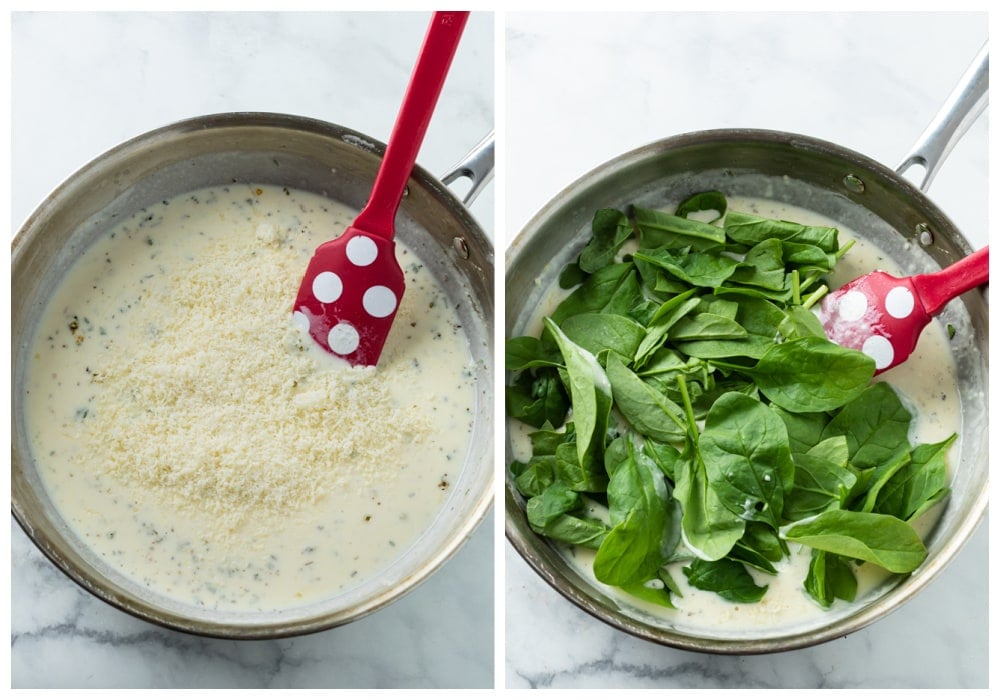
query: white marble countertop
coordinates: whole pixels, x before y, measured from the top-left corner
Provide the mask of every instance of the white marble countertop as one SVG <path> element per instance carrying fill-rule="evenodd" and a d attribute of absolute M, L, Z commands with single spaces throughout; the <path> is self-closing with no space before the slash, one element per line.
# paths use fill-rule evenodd
<path fill-rule="evenodd" d="M 657 16 L 586 13 L 574 16 L 508 12 L 506 19 L 504 234 L 508 244 L 539 208 L 584 173 L 617 155 L 660 138 L 689 131 L 723 127 L 767 128 L 802 133 L 837 143 L 895 167 L 946 97 L 987 37 L 987 15 L 690 13 Z M 506 557 L 506 685 L 510 688 L 653 688 L 986 687 L 988 682 L 987 527 L 984 523 L 948 570 L 901 609 L 862 631 L 814 648 L 766 656 L 717 656 L 684 652 L 638 640 L 598 622 L 568 602 L 538 577 L 508 543 Z M 981 118 L 950 155 L 928 193 L 976 247 L 987 243 L 987 119 Z"/>
<path fill-rule="evenodd" d="M 47 194 L 80 166 L 127 138 L 180 119 L 217 112 L 264 111 L 305 115 L 347 126 L 386 142 L 429 17 L 427 12 L 381 14 L 135 13 L 13 14 L 12 19 L 12 231 L 16 231 Z M 308 636 L 277 641 L 241 642 L 205 639 L 169 631 L 133 618 L 84 593 L 41 555 L 12 519 L 11 634 L 11 682 L 14 687 L 492 687 L 494 682 L 494 517 L 490 515 L 453 559 L 411 593 L 383 610 L 346 626 Z M 473 13 L 417 161 L 432 173 L 442 176 L 493 127 L 494 18 L 488 13 Z M 493 187 L 489 187 L 470 208 L 490 237 L 493 230 Z"/>

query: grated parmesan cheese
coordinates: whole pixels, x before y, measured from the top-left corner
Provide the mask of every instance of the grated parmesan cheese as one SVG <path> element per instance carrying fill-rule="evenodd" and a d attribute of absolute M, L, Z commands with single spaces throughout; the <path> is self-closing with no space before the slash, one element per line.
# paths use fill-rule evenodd
<path fill-rule="evenodd" d="M 152 206 L 111 230 L 82 255 L 56 289 L 35 333 L 25 384 L 26 423 L 38 469 L 53 504 L 95 553 L 127 576 L 164 594 L 203 607 L 242 611 L 282 609 L 335 594 L 377 574 L 415 541 L 439 513 L 467 454 L 476 392 L 468 340 L 445 290 L 403 243 L 396 246 L 408 285 L 378 368 L 355 368 L 318 348 L 293 322 L 290 307 L 314 247 L 344 230 L 356 213 L 319 195 L 284 188 L 235 185 L 195 191 Z"/>
<path fill-rule="evenodd" d="M 87 447 L 100 457 L 109 475 L 140 488 L 156 488 L 178 506 L 212 512 L 232 529 L 251 517 L 272 516 L 307 506 L 332 489 L 370 487 L 377 478 L 403 461 L 410 444 L 421 441 L 432 427 L 424 411 L 396 400 L 389 383 L 412 384 L 414 368 L 397 362 L 389 368 L 357 368 L 310 347 L 312 341 L 291 323 L 290 305 L 303 270 L 296 256 L 274 254 L 283 242 L 273 225 L 260 224 L 254 238 L 220 238 L 200 253 L 198 265 L 173 272 L 169 282 L 143 300 L 142 313 L 150 324 L 128 324 L 115 348 L 104 354 L 98 376 L 103 390 L 96 396 Z M 116 351 L 120 346 L 134 349 L 128 355 Z M 398 322 L 407 323 L 405 307 Z"/>

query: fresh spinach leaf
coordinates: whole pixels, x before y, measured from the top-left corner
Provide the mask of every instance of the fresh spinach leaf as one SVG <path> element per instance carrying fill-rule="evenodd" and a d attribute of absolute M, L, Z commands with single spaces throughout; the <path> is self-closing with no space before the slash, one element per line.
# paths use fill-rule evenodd
<path fill-rule="evenodd" d="M 768 586 L 758 586 L 742 563 L 727 558 L 716 561 L 695 560 L 683 570 L 690 584 L 697 589 L 715 592 L 723 598 L 736 603 L 747 603 L 758 602 L 768 590 Z"/>
<path fill-rule="evenodd" d="M 825 339 L 813 337 L 804 337 L 771 346 L 750 373 L 765 396 L 780 407 L 793 412 L 813 412 L 834 410 L 861 395 L 874 375 L 874 361 L 861 352 L 844 348 Z"/>
<path fill-rule="evenodd" d="M 664 212 L 632 206 L 631 215 L 640 235 L 640 244 L 642 248 L 676 248 L 689 246 L 701 250 L 717 247 L 725 244 L 725 232 L 722 227 L 689 219 L 683 216 L 672 215 Z"/>
<path fill-rule="evenodd" d="M 654 314 L 647 326 L 646 334 L 635 353 L 633 365 L 637 370 L 641 369 L 649 359 L 662 345 L 671 327 L 685 315 L 697 307 L 699 300 L 693 297 L 695 290 L 691 289 L 664 302 Z"/>
<path fill-rule="evenodd" d="M 803 544 L 819 550 L 873 563 L 893 573 L 910 573 L 926 559 L 926 549 L 919 536 L 909 524 L 893 516 L 840 510 L 826 511 L 813 518 L 797 522 L 783 528 L 782 533 L 785 539 Z"/>
<path fill-rule="evenodd" d="M 555 369 L 542 369 L 533 374 L 523 371 L 514 382 L 506 388 L 506 403 L 508 415 L 536 428 L 541 428 L 546 425 L 559 426 L 564 422 L 569 409 L 569 401 L 558 373 Z"/>
<path fill-rule="evenodd" d="M 547 347 L 541 339 L 530 336 L 522 336 L 506 340 L 505 346 L 505 366 L 508 371 L 517 371 L 545 366 L 556 367 L 562 364 L 558 353 Z"/>
<path fill-rule="evenodd" d="M 899 450 L 908 448 L 908 433 L 912 415 L 903 405 L 894 389 L 885 382 L 877 382 L 866 388 L 855 398 L 845 404 L 829 423 L 823 433 L 824 438 L 839 435 L 847 437 L 851 463 L 857 468 L 862 470 L 890 462 Z"/>
<path fill-rule="evenodd" d="M 578 263 L 581 270 L 588 273 L 593 273 L 614 262 L 616 256 L 623 243 L 632 236 L 634 232 L 630 223 L 624 213 L 614 209 L 600 209 L 595 213 L 592 223 L 592 231 L 593 235 L 580 254 Z"/>
<path fill-rule="evenodd" d="M 743 519 L 765 522 L 777 529 L 781 524 L 784 494 L 783 484 L 792 482 L 794 470 L 784 423 L 762 403 L 741 393 L 727 393 L 718 399 L 708 413 L 698 444 L 705 466 L 709 484 L 726 509 Z"/>
<path fill-rule="evenodd" d="M 804 587 L 811 597 L 824 608 L 829 608 L 836 598 L 851 602 L 855 599 L 857 591 L 857 580 L 851 567 L 842 557 L 824 551 L 813 550 L 807 576 L 804 582 Z"/>
<path fill-rule="evenodd" d="M 690 446 L 675 464 L 675 480 L 674 495 L 682 507 L 682 531 L 684 544 L 697 558 L 709 561 L 717 560 L 727 555 L 737 541 L 742 537 L 748 522 L 730 511 L 721 501 L 718 495 L 709 483 L 704 462 Z"/>
<path fill-rule="evenodd" d="M 580 546 L 590 549 L 598 549 L 609 531 L 608 527 L 603 523 L 597 520 L 568 514 L 564 514 L 555 518 L 543 527 L 533 529 L 542 535 L 567 544 Z"/>
<path fill-rule="evenodd" d="M 608 487 L 608 476 L 603 467 L 603 461 L 585 454 L 582 462 L 578 449 L 579 443 L 575 441 L 562 444 L 556 449 L 554 471 L 556 479 L 575 491 L 579 492 L 596 493 L 602 492 Z"/>
<path fill-rule="evenodd" d="M 739 264 L 736 260 L 708 253 L 696 252 L 689 252 L 683 249 L 675 250 L 662 248 L 660 249 L 640 249 L 634 253 L 633 258 L 661 268 L 677 279 L 697 287 L 714 288 L 721 286 L 733 273 Z"/>
<path fill-rule="evenodd" d="M 620 586 L 626 593 L 641 600 L 667 608 L 674 609 L 676 608 L 671 598 L 670 592 L 666 587 L 661 579 L 657 577 L 650 580 L 644 583 L 631 584 L 627 584 Z"/>
<path fill-rule="evenodd" d="M 613 313 L 596 313 L 592 312 L 572 316 L 564 320 L 560 325 L 566 336 L 580 347 L 596 355 L 603 350 L 611 350 L 628 358 L 632 358 L 646 334 L 646 329 L 631 318 Z"/>
<path fill-rule="evenodd" d="M 529 524 L 534 528 L 543 529 L 559 517 L 580 507 L 581 501 L 580 494 L 561 483 L 556 482 L 550 485 L 540 494 L 529 499 L 526 505 L 526 511 Z"/>
<path fill-rule="evenodd" d="M 517 468 L 512 463 L 511 470 L 516 473 L 515 483 L 520 493 L 527 497 L 539 496 L 551 485 L 555 483 L 556 459 L 554 455 L 535 455 L 525 464 L 516 462 Z"/>
<path fill-rule="evenodd" d="M 768 239 L 773 239 L 813 245 L 828 253 L 835 253 L 839 248 L 837 229 L 832 227 L 808 226 L 792 222 L 764 218 L 759 216 L 730 210 L 725 217 L 725 235 L 738 242 L 751 246 Z"/>
<path fill-rule="evenodd" d="M 560 274 L 558 280 L 558 284 L 561 289 L 571 289 L 584 282 L 588 275 L 584 272 L 576 261 L 566 264 Z"/>
<path fill-rule="evenodd" d="M 608 360 L 607 375 L 610 381 L 615 405 L 622 415 L 637 432 L 661 442 L 669 442 L 677 440 L 684 436 L 686 429 L 682 410 L 679 406 L 627 368 L 617 355 L 611 355 Z"/>
<path fill-rule="evenodd" d="M 720 315 L 709 313 L 698 313 L 680 319 L 669 329 L 668 334 L 669 339 L 674 342 L 689 340 L 726 340 L 747 338 L 749 334 L 745 328 L 735 321 Z"/>
<path fill-rule="evenodd" d="M 947 491 L 947 457 L 948 451 L 957 438 L 957 434 L 953 434 L 945 440 L 937 443 L 920 445 L 913 450 L 910 461 L 890 478 L 881 490 L 875 502 L 874 511 L 893 515 L 904 520 L 910 520 L 922 512 L 927 505 L 938 501 Z"/>
<path fill-rule="evenodd" d="M 856 482 L 856 476 L 848 467 L 848 452 L 846 440 L 843 436 L 826 439 L 804 453 L 793 455 L 795 466 L 794 485 L 786 496 L 783 513 L 784 518 L 789 521 L 800 520 L 834 508 L 840 508 L 845 505 Z"/>
<path fill-rule="evenodd" d="M 630 450 L 629 458 L 616 469 L 607 489 L 611 528 L 597 552 L 593 565 L 595 576 L 604 583 L 620 586 L 641 583 L 653 578 L 666 562 L 677 542 L 675 505 L 670 498 L 670 492 L 663 474 L 648 457 L 638 451 Z"/>
<path fill-rule="evenodd" d="M 565 360 L 569 381 L 579 463 L 585 470 L 590 464 L 603 459 L 606 432 L 612 402 L 611 387 L 604 370 L 591 353 L 572 342 L 551 319 L 547 318 L 543 322 L 555 339 Z"/>
<path fill-rule="evenodd" d="M 712 212 L 717 215 L 711 222 L 720 220 L 725 214 L 727 209 L 727 200 L 724 194 L 718 191 L 706 191 L 693 194 L 680 203 L 675 211 L 675 216 L 687 218 L 690 214 L 704 212 Z"/>
<path fill-rule="evenodd" d="M 632 263 L 616 263 L 602 268 L 591 275 L 577 288 L 572 292 L 556 307 L 551 316 L 552 320 L 558 324 L 568 317 L 583 313 L 601 311 L 606 307 L 614 296 L 616 291 L 634 269 Z"/>

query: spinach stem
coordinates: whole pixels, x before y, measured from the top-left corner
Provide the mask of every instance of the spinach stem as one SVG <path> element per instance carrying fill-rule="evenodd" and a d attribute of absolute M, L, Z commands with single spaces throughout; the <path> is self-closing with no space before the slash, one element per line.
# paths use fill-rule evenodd
<path fill-rule="evenodd" d="M 819 277 L 818 273 L 814 273 L 808 277 L 803 281 L 801 285 L 801 289 L 807 289 L 815 283 Z"/>
<path fill-rule="evenodd" d="M 685 376 L 678 374 L 678 384 L 688 422 L 688 426 L 692 439 L 696 438 L 698 434 L 698 430 L 693 408 L 687 388 L 687 384 Z"/>
<path fill-rule="evenodd" d="M 850 240 L 834 254 L 836 260 L 840 260 L 846 252 L 852 248 L 856 241 L 852 239 Z"/>
<path fill-rule="evenodd" d="M 798 269 L 793 269 L 791 274 L 792 292 L 792 296 L 793 304 L 797 305 L 801 304 L 800 276 Z"/>
<path fill-rule="evenodd" d="M 804 308 L 809 309 L 826 294 L 829 290 L 826 285 L 822 285 L 805 299 L 802 305 Z"/>

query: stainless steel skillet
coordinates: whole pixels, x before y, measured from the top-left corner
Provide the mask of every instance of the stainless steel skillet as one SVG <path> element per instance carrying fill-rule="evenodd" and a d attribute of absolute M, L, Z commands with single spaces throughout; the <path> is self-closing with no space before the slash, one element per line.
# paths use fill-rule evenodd
<path fill-rule="evenodd" d="M 698 190 L 718 189 L 731 194 L 773 199 L 811 209 L 869 237 L 910 272 L 938 268 L 972 252 L 969 244 L 953 224 L 924 193 L 901 175 L 912 164 L 926 165 L 925 187 L 956 139 L 985 106 L 987 59 L 985 50 L 897 172 L 865 156 L 832 143 L 785 132 L 739 129 L 696 132 L 665 139 L 622 155 L 591 171 L 563 190 L 528 223 L 508 250 L 506 272 L 506 335 L 521 335 L 546 289 L 566 263 L 574 259 L 589 236 L 592 213 L 599 207 L 666 206 Z M 882 588 L 856 606 L 831 615 L 814 627 L 768 636 L 691 635 L 623 607 L 573 571 L 555 549 L 529 529 L 523 511 L 523 502 L 508 479 L 506 491 L 507 537 L 529 564 L 553 587 L 588 613 L 633 635 L 679 648 L 724 653 L 759 653 L 786 650 L 827 641 L 868 625 L 912 597 L 951 561 L 982 519 L 987 507 L 988 453 L 987 432 L 988 317 L 985 295 L 975 291 L 951 309 L 946 320 L 970 341 L 956 348 L 963 417 L 961 458 L 954 466 L 953 497 L 929 539 L 927 563 L 911 577 Z M 508 438 L 507 463 L 512 458 Z"/>
<path fill-rule="evenodd" d="M 400 209 L 398 236 L 419 254 L 456 302 L 474 361 L 477 399 L 469 453 L 440 516 L 418 542 L 378 577 L 349 592 L 308 606 L 262 614 L 221 614 L 184 605 L 151 592 L 113 570 L 92 553 L 51 504 L 40 479 L 27 441 L 22 404 L 26 353 L 34 327 L 52 289 L 80 253 L 115 222 L 156 201 L 201 187 L 236 182 L 268 183 L 310 190 L 360 209 L 385 146 L 363 134 L 334 124 L 291 115 L 264 113 L 226 113 L 185 120 L 137 137 L 103 154 L 71 176 L 34 211 L 14 239 L 12 251 L 12 513 L 40 550 L 78 584 L 107 602 L 144 619 L 186 632 L 233 638 L 278 637 L 309 632 L 343 624 L 385 606 L 428 577 L 462 545 L 490 508 L 493 482 L 493 382 L 492 373 L 493 283 L 493 246 L 462 203 L 445 184 L 418 167 L 411 178 L 408 193 Z M 492 147 L 489 141 L 445 178 L 473 177 L 473 190 L 492 173 Z"/>

